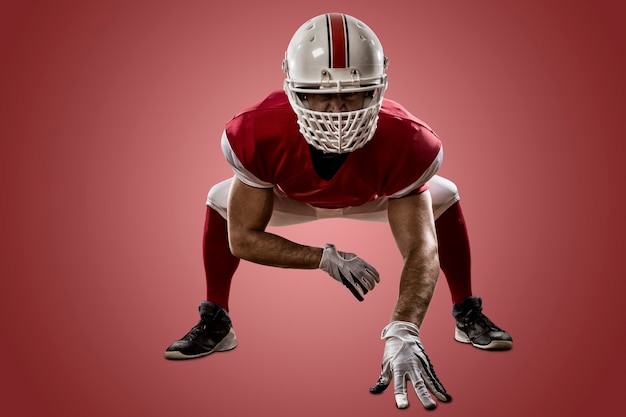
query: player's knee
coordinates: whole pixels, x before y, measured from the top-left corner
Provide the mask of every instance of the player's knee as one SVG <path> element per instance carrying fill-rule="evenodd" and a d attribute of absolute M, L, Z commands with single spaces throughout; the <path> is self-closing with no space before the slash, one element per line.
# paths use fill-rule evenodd
<path fill-rule="evenodd" d="M 432 197 L 433 211 L 436 219 L 451 206 L 460 200 L 460 197 L 458 189 L 455 183 L 443 177 L 435 176 L 429 183 L 429 187 Z"/>
<path fill-rule="evenodd" d="M 429 182 L 429 186 L 434 205 L 448 205 L 459 200 L 460 198 L 458 189 L 455 183 L 443 177 L 436 176 Z"/>
<path fill-rule="evenodd" d="M 214 185 L 209 191 L 207 198 L 206 205 L 216 210 L 225 217 L 228 198 L 230 187 L 230 180 L 226 180 Z"/>

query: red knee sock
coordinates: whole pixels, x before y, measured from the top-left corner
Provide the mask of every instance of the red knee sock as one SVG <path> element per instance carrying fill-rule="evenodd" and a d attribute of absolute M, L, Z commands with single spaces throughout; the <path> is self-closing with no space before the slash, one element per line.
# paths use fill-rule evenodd
<path fill-rule="evenodd" d="M 469 240 L 464 218 L 459 201 L 449 208 L 439 217 L 435 223 L 438 238 L 440 266 L 446 278 L 450 290 L 453 303 L 459 303 L 472 294 L 471 285 L 471 261 Z"/>
<path fill-rule="evenodd" d="M 240 259 L 233 256 L 229 249 L 226 220 L 214 209 L 207 207 L 206 221 L 204 230 L 203 253 L 206 280 L 207 294 L 207 300 L 215 303 L 228 311 L 229 307 L 228 302 L 231 283 L 232 278 L 239 264 Z"/>

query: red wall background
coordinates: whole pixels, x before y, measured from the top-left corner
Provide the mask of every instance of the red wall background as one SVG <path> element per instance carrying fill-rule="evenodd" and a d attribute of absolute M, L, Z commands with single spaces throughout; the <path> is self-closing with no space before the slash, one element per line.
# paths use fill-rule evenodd
<path fill-rule="evenodd" d="M 396 294 L 400 260 L 386 225 L 331 221 L 276 231 L 300 242 L 319 245 L 330 241 L 371 261 L 383 274 L 382 282 L 363 304 L 320 271 L 286 271 L 243 263 L 233 286 L 231 310 L 241 345 L 233 351 L 196 361 L 167 362 L 162 351 L 195 323 L 204 288 L 200 248 L 206 192 L 212 184 L 232 174 L 218 148 L 222 126 L 232 115 L 282 85 L 281 60 L 291 34 L 308 18 L 327 11 L 343 11 L 361 18 L 377 32 L 390 59 L 388 95 L 433 126 L 445 142 L 446 156 L 441 173 L 459 184 L 472 238 L 475 292 L 483 297 L 487 314 L 514 335 L 515 349 L 505 353 L 482 352 L 454 342 L 450 300 L 444 279 L 440 282 L 421 334 L 426 348 L 454 402 L 438 407 L 437 416 L 617 415 L 625 372 L 623 311 L 624 275 L 624 128 L 626 55 L 625 6 L 619 1 L 399 1 L 345 0 L 240 2 L 115 0 L 93 1 L 3 1 L 0 10 L 0 179 L 2 188 L 0 250 L 0 411 L 9 416 L 167 416 L 177 414 L 227 416 L 372 416 L 423 413 L 415 395 L 408 411 L 396 410 L 391 389 L 379 397 L 367 392 L 378 376 L 383 345 L 378 334 L 388 320 Z"/>

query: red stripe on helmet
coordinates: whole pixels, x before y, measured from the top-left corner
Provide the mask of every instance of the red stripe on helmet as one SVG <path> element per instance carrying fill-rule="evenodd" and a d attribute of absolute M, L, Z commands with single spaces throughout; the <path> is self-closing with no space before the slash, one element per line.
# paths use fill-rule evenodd
<path fill-rule="evenodd" d="M 347 45 L 346 28 L 343 14 L 335 13 L 328 15 L 329 21 L 330 43 L 332 52 L 331 57 L 331 68 L 345 68 L 348 66 L 347 59 Z"/>

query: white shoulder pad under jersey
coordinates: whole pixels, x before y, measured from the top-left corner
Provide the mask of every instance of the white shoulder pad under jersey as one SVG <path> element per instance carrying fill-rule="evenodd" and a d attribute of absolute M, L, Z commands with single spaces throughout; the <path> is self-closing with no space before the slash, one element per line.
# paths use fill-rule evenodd
<path fill-rule="evenodd" d="M 247 185 L 257 188 L 273 188 L 273 184 L 260 180 L 246 169 L 239 160 L 232 149 L 225 131 L 224 130 L 221 140 L 221 146 L 223 154 L 233 170 L 237 178 Z"/>

